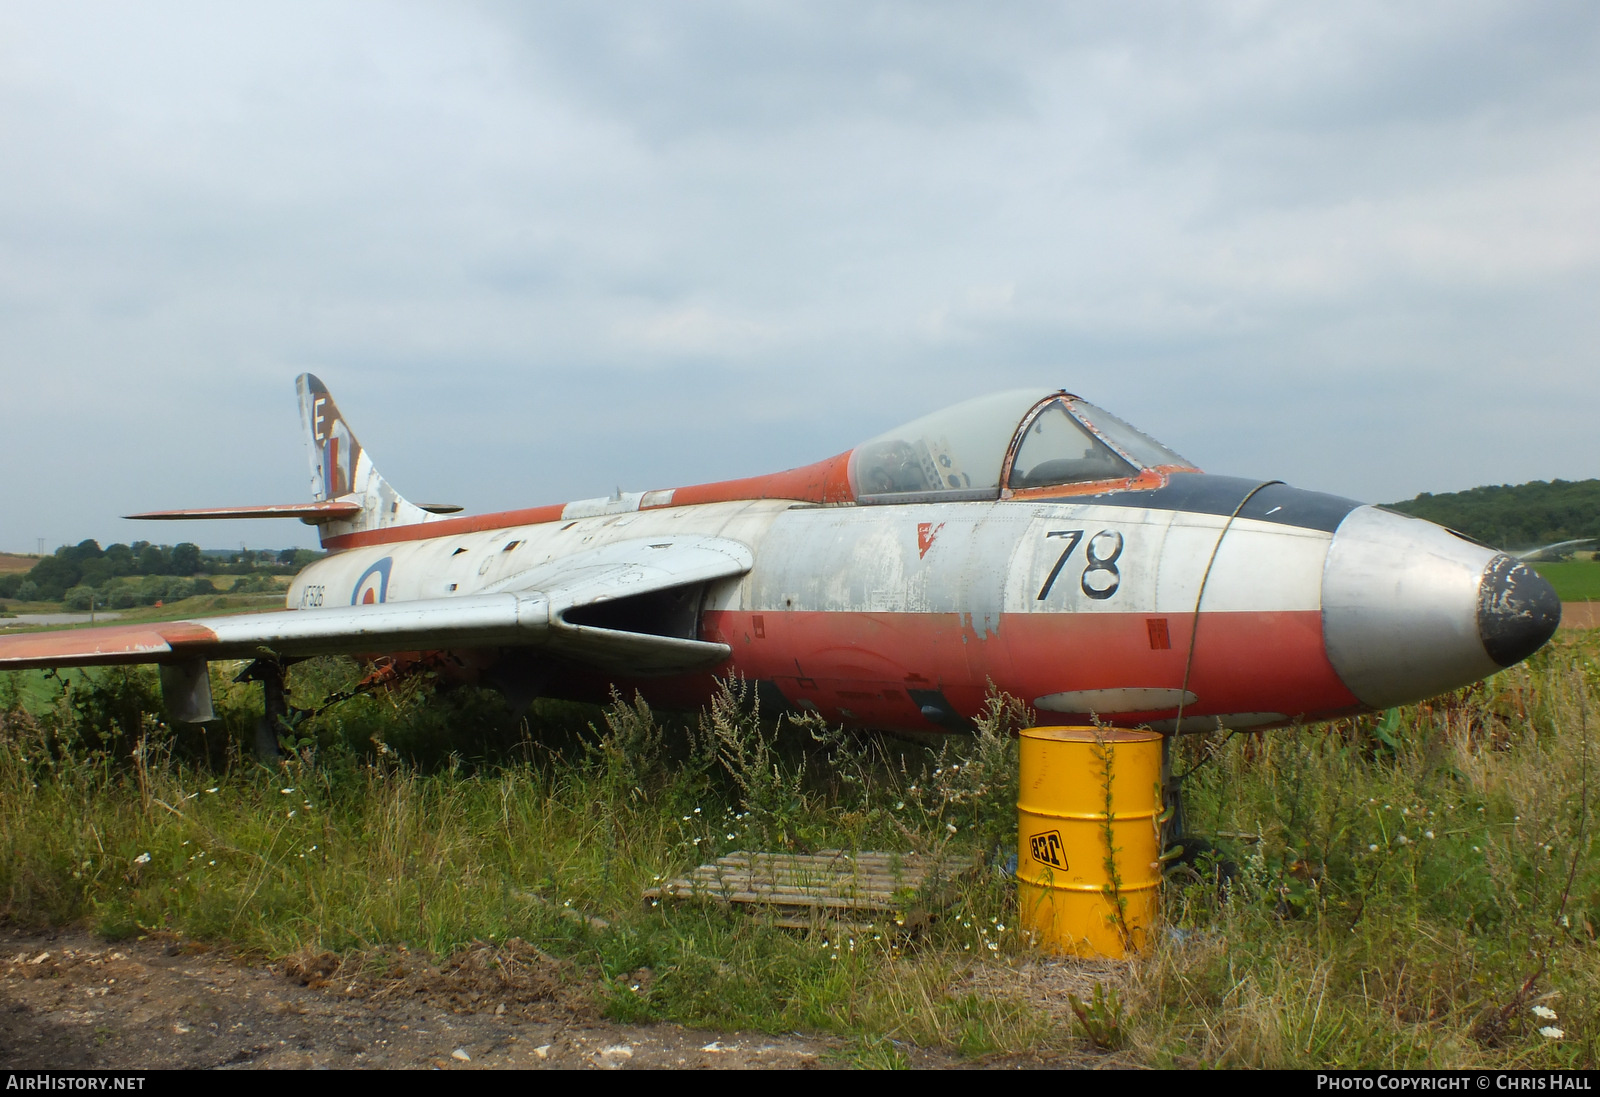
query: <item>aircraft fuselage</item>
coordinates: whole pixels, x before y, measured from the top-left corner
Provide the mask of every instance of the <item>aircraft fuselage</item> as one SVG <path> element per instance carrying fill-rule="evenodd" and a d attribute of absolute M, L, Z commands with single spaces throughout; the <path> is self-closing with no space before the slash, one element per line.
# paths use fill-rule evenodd
<path fill-rule="evenodd" d="M 613 542 L 690 534 L 724 538 L 750 546 L 755 563 L 747 575 L 695 586 L 674 600 L 614 601 L 610 612 L 634 630 L 727 644 L 732 654 L 720 665 L 689 673 L 621 680 L 659 703 L 699 705 L 720 677 L 743 676 L 770 698 L 848 725 L 957 731 L 980 710 L 990 687 L 1032 703 L 1043 722 L 1104 721 L 1170 730 L 1182 711 L 1182 730 L 1269 726 L 1381 708 L 1465 685 L 1525 656 L 1515 635 L 1517 605 L 1499 613 L 1492 603 L 1507 584 L 1503 557 L 1427 522 L 1283 485 L 1188 473 L 1160 491 L 1072 499 L 826 505 L 760 500 L 640 509 L 638 496 L 570 504 L 558 520 L 428 538 L 395 536 L 321 560 L 296 577 L 287 596 L 291 609 L 444 598 L 519 589 L 537 569 Z M 593 697 L 615 680 L 578 669 L 541 682 L 542 692 Z M 461 653 L 477 669 L 527 657 L 514 651 Z"/>

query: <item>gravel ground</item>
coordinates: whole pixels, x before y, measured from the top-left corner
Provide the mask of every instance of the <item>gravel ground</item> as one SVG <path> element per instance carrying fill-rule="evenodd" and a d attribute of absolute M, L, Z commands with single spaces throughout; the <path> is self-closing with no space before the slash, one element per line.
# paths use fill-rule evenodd
<path fill-rule="evenodd" d="M 227 949 L 167 937 L 108 942 L 76 930 L 29 932 L 0 930 L 0 1068 L 24 1069 L 589 1068 L 813 1068 L 851 1065 L 847 1042 L 829 1037 L 690 1030 L 673 1024 L 624 1025 L 606 1021 L 592 1008 L 589 991 L 566 965 L 521 942 L 476 946 L 439 961 L 396 949 L 353 958 L 307 955 L 273 965 Z M 973 1062 L 897 1044 L 911 1065 L 925 1068 L 1089 1065 L 1046 1057 Z"/>

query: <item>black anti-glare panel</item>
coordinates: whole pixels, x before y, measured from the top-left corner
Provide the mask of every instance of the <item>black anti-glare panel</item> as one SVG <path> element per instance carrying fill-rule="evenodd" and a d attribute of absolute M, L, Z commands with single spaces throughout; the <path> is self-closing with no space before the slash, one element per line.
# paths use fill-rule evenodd
<path fill-rule="evenodd" d="M 1199 473 L 1174 473 L 1166 486 L 1154 490 L 1109 492 L 1104 494 L 1073 497 L 1062 502 L 1223 515 L 1232 515 L 1241 500 L 1262 484 L 1259 480 Z M 1333 532 L 1350 511 L 1364 504 L 1337 496 L 1295 488 L 1279 483 L 1272 483 L 1258 490 L 1239 513 L 1238 517 L 1329 532 Z"/>

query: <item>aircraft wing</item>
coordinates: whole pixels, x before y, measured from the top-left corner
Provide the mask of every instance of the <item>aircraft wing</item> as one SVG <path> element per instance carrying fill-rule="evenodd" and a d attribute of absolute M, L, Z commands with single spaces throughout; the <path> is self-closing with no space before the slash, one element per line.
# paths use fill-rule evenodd
<path fill-rule="evenodd" d="M 716 665 L 731 654 L 727 645 L 693 638 L 703 583 L 744 575 L 753 565 L 752 551 L 741 543 L 716 537 L 668 537 L 620 542 L 549 563 L 504 580 L 489 592 L 445 598 L 297 610 L 28 634 L 0 638 L 0 669 L 277 657 L 494 647 L 527 647 L 617 672 L 640 674 L 671 673 Z"/>

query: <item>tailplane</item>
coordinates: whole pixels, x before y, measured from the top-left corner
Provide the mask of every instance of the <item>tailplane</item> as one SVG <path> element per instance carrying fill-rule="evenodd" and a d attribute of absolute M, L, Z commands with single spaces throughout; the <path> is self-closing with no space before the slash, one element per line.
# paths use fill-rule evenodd
<path fill-rule="evenodd" d="M 435 515 L 459 512 L 462 507 L 446 504 L 413 504 L 398 494 L 382 477 L 340 413 L 325 385 L 309 372 L 296 378 L 303 427 L 310 451 L 313 502 L 181 509 L 139 513 L 126 517 L 147 520 L 238 519 L 292 516 L 317 527 L 324 547 L 335 547 L 337 538 L 364 531 L 425 522 Z"/>

